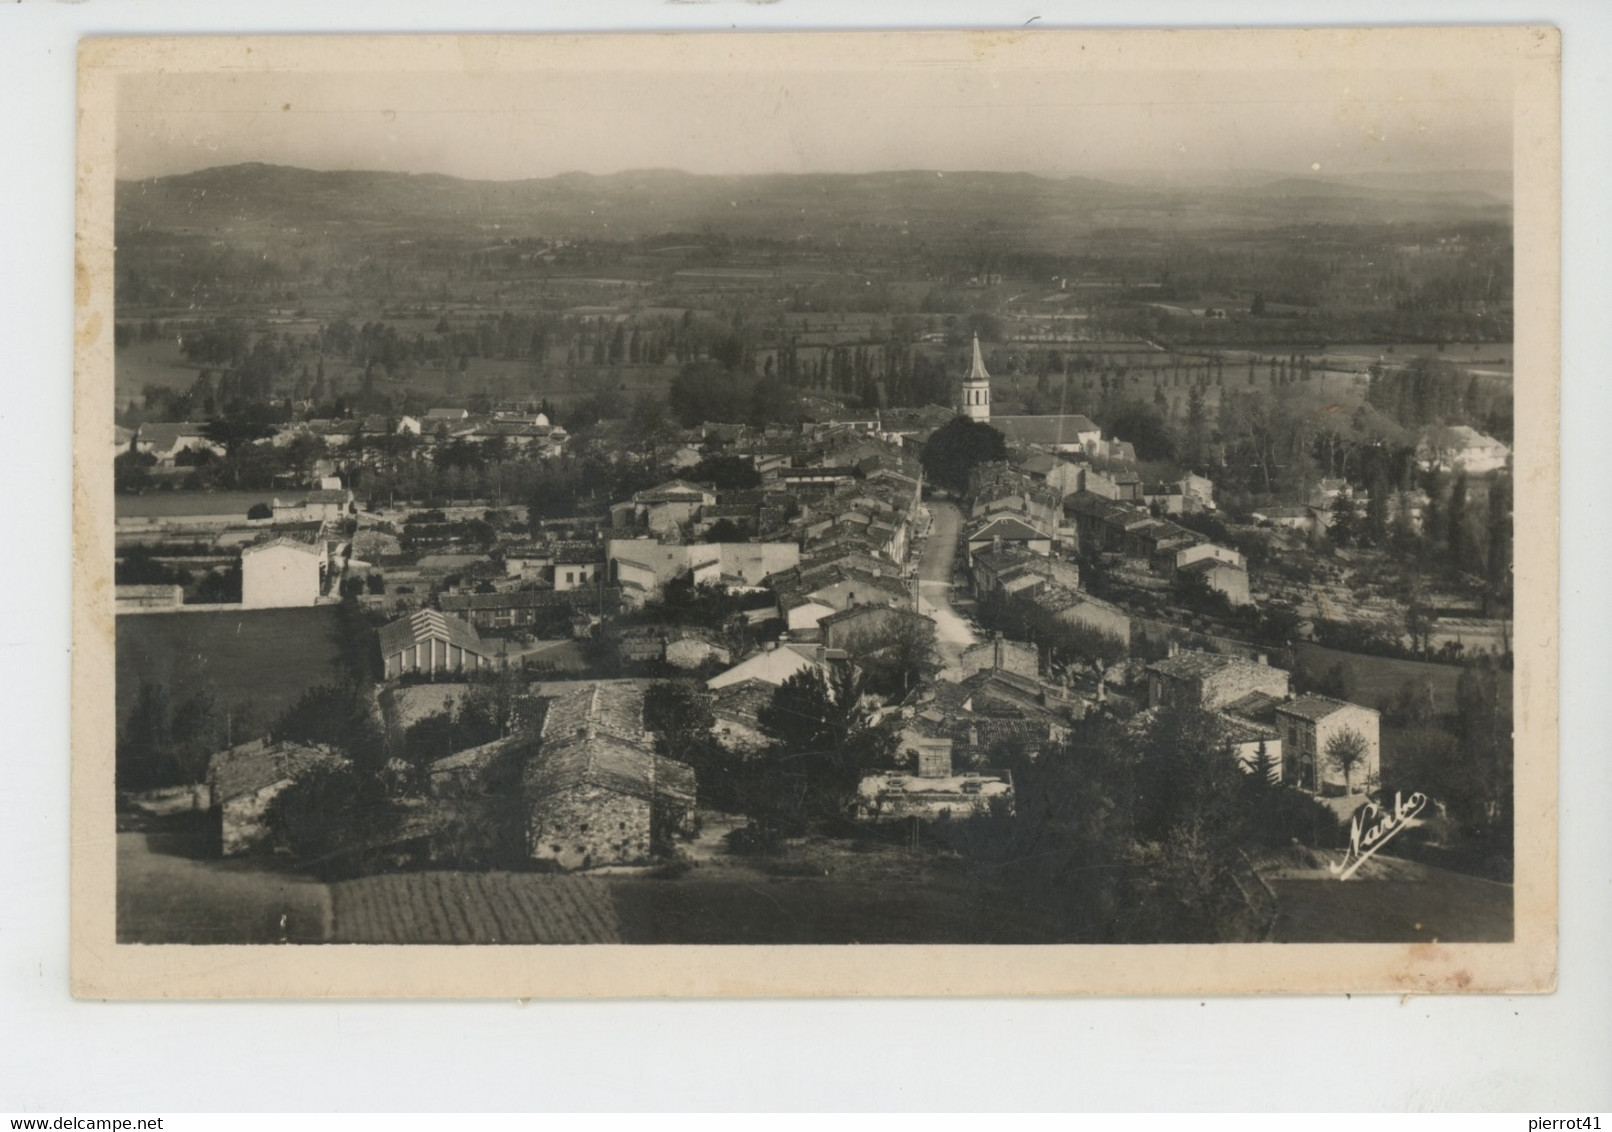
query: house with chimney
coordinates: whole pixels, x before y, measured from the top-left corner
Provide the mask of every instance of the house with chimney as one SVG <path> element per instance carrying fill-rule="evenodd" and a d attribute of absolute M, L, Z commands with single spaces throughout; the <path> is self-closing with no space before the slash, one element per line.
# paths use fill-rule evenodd
<path fill-rule="evenodd" d="M 1037 648 L 1033 645 L 1004 638 L 1001 633 L 995 633 L 992 638 L 965 649 L 961 655 L 959 664 L 964 679 L 982 670 L 1000 670 L 1035 680 L 1039 671 L 1039 657 Z"/>

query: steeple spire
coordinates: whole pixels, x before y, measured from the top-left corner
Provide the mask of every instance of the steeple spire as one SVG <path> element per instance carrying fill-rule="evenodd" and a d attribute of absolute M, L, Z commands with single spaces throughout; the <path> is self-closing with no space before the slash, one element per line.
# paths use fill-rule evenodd
<path fill-rule="evenodd" d="M 991 378 L 986 369 L 983 359 L 977 333 L 973 337 L 973 349 L 972 366 L 967 380 L 974 381 L 987 381 Z"/>
<path fill-rule="evenodd" d="M 975 421 L 988 422 L 990 418 L 990 376 L 985 366 L 977 334 L 973 338 L 972 365 L 968 376 L 961 382 L 958 411 L 963 416 Z"/>

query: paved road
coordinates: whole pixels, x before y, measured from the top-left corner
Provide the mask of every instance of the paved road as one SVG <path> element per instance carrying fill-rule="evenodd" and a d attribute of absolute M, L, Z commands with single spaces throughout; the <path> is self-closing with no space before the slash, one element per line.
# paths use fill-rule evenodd
<path fill-rule="evenodd" d="M 953 610 L 950 604 L 951 582 L 962 516 L 956 505 L 947 501 L 931 501 L 927 506 L 931 516 L 930 532 L 919 563 L 919 612 L 930 616 L 937 624 L 937 642 L 944 666 L 942 677 L 956 680 L 960 674 L 960 659 L 963 651 L 976 642 L 968 625 Z"/>

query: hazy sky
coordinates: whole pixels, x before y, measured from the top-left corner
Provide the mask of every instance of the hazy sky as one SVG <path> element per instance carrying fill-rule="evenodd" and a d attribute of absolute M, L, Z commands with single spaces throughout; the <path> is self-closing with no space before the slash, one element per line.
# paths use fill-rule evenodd
<path fill-rule="evenodd" d="M 1250 169 L 1329 174 L 1511 168 L 1512 108 L 1508 76 L 1478 72 L 1172 71 L 1013 71 L 941 66 L 924 69 L 701 72 L 635 71 L 510 74 L 168 74 L 123 77 L 118 117 L 119 177 L 136 178 L 256 160 L 321 169 L 352 168 L 444 173 L 469 178 L 507 179 L 655 167 L 710 173 L 986 169 L 1062 175 Z"/>

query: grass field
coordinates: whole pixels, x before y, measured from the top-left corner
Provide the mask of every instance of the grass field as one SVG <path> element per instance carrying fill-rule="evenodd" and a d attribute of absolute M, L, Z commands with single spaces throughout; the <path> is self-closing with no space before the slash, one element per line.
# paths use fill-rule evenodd
<path fill-rule="evenodd" d="M 117 713 L 121 724 L 144 682 L 165 683 L 176 702 L 197 688 L 207 686 L 222 709 L 249 703 L 259 724 L 267 724 L 309 688 L 339 681 L 347 675 L 339 635 L 339 608 L 333 605 L 308 608 L 238 611 L 125 614 L 116 617 Z"/>
<path fill-rule="evenodd" d="M 334 943 L 502 944 L 574 944 L 622 942 L 611 894 L 610 882 L 603 878 L 534 874 L 441 872 L 377 875 L 331 885 Z"/>
<path fill-rule="evenodd" d="M 1270 881 L 1278 897 L 1278 913 L 1272 938 L 1278 942 L 1501 942 L 1513 939 L 1513 891 L 1511 886 L 1421 865 L 1422 880 L 1361 880 L 1311 879 Z"/>
<path fill-rule="evenodd" d="M 1309 643 L 1300 643 L 1295 646 L 1300 661 L 1313 673 L 1323 674 L 1341 662 L 1350 674 L 1352 701 L 1375 708 L 1393 701 L 1407 683 L 1424 677 L 1432 683 L 1435 712 L 1446 713 L 1456 710 L 1456 686 L 1462 671 L 1458 666 L 1372 656 L 1332 649 Z M 1504 702 L 1509 708 L 1512 692 L 1510 681 L 1505 679 L 1501 684 Z"/>
<path fill-rule="evenodd" d="M 192 387 L 201 367 L 189 363 L 182 354 L 175 338 L 171 337 L 142 343 L 133 343 L 116 351 L 114 366 L 115 393 L 118 405 L 126 404 L 130 399 L 140 399 L 146 386 L 153 385 L 183 390 Z"/>
<path fill-rule="evenodd" d="M 117 936 L 120 943 L 311 943 L 325 940 L 329 921 L 329 898 L 324 884 L 256 861 L 226 861 L 195 856 L 196 839 L 183 834 L 156 832 L 120 832 L 117 836 Z"/>

